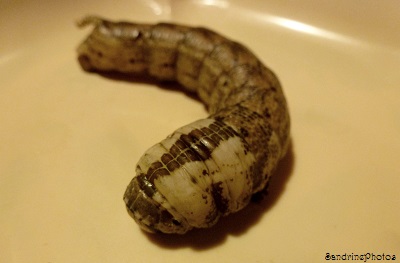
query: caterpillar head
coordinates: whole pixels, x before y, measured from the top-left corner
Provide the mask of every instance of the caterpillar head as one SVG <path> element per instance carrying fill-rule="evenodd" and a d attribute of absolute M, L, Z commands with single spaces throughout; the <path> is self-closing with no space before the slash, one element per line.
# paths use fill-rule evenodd
<path fill-rule="evenodd" d="M 157 232 L 170 233 L 176 233 L 181 234 L 185 233 L 192 228 L 185 220 L 179 220 L 175 217 L 157 201 L 160 197 L 156 198 L 158 194 L 154 192 L 148 182 L 141 176 L 138 176 L 133 178 L 128 186 L 124 196 L 124 200 L 126 205 L 127 210 L 130 215 L 144 231 L 153 233 Z"/>

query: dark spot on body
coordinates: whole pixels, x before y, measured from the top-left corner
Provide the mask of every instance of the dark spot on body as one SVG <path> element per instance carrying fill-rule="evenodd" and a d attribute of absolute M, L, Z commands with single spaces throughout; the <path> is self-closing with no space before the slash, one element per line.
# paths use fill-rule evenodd
<path fill-rule="evenodd" d="M 193 184 L 197 184 L 198 183 L 196 178 L 194 177 L 190 177 L 190 179 Z"/>
<path fill-rule="evenodd" d="M 216 122 L 212 124 L 208 127 L 214 132 L 218 132 L 220 129 L 220 127 L 215 124 L 218 122 Z"/>
<path fill-rule="evenodd" d="M 180 140 L 177 140 L 174 145 L 176 145 L 180 150 L 184 150 L 188 147 L 187 146 L 184 141 Z"/>
<path fill-rule="evenodd" d="M 172 219 L 172 223 L 177 226 L 180 226 L 182 224 L 180 222 L 175 219 Z"/>
<path fill-rule="evenodd" d="M 161 156 L 161 162 L 162 160 L 163 164 L 167 164 L 168 163 L 175 158 L 171 155 L 172 154 L 166 153 Z"/>
<path fill-rule="evenodd" d="M 139 39 L 143 38 L 144 35 L 142 31 L 138 30 L 137 29 L 134 33 L 133 37 L 135 40 L 139 40 Z"/>
<path fill-rule="evenodd" d="M 223 140 L 227 140 L 229 137 L 229 135 L 224 131 L 222 130 L 217 133 L 221 136 L 221 137 Z"/>
<path fill-rule="evenodd" d="M 163 63 L 160 65 L 164 68 L 172 68 L 175 66 L 169 63 Z"/>
<path fill-rule="evenodd" d="M 240 129 L 240 133 L 245 137 L 247 137 L 249 134 L 247 130 L 245 128 L 241 127 Z"/>
<path fill-rule="evenodd" d="M 170 162 L 166 165 L 166 166 L 168 170 L 172 172 L 173 171 L 181 167 L 181 165 L 176 161 L 172 161 Z"/>
<path fill-rule="evenodd" d="M 210 134 L 210 138 L 218 145 L 223 139 L 220 135 L 216 134 L 212 134 L 211 136 Z"/>
<path fill-rule="evenodd" d="M 197 139 L 199 139 L 205 136 L 205 133 L 198 129 L 196 129 L 192 130 L 189 134 L 189 136 L 193 137 Z"/>
<path fill-rule="evenodd" d="M 222 182 L 219 182 L 212 185 L 212 195 L 216 204 L 217 209 L 223 214 L 228 211 L 228 205 L 229 201 L 224 198 L 223 195 L 223 191 Z"/>
<path fill-rule="evenodd" d="M 269 108 L 265 109 L 264 114 L 265 117 L 269 119 L 270 117 L 271 119 L 271 114 L 270 114 L 268 109 Z"/>
<path fill-rule="evenodd" d="M 209 135 L 214 133 L 213 132 L 210 128 L 206 127 L 202 127 L 204 128 L 201 128 L 201 130 L 205 135 Z"/>

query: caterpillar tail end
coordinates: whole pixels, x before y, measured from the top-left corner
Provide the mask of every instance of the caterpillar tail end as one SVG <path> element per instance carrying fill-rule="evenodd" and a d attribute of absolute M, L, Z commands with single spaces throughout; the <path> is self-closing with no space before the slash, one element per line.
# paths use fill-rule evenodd
<path fill-rule="evenodd" d="M 87 27 L 85 26 L 92 25 L 97 26 L 103 23 L 104 21 L 105 20 L 97 16 L 89 15 L 84 17 L 83 18 L 78 20 L 76 23 L 77 27 L 82 28 Z"/>

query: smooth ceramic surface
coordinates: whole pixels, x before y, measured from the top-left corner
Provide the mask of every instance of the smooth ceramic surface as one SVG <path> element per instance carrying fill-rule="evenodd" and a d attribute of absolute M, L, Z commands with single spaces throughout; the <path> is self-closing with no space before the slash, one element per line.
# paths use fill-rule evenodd
<path fill-rule="evenodd" d="M 400 49 L 400 5 L 398 1 L 290 1 L 226 1 L 222 0 L 184 1 L 153 0 L 131 1 L 1 1 L 0 6 L 0 80 L 0 262 L 325 262 L 326 253 L 354 255 L 395 255 L 400 258 Z M 246 45 L 277 73 L 284 87 L 292 118 L 292 151 L 282 163 L 274 179 L 267 199 L 223 220 L 211 229 L 194 231 L 185 236 L 166 236 L 148 235 L 142 232 L 126 212 L 122 198 L 126 186 L 134 175 L 135 164 L 145 150 L 180 126 L 208 115 L 199 102 L 177 91 L 146 83 L 134 83 L 83 72 L 77 63 L 75 49 L 90 30 L 77 30 L 73 22 L 87 14 L 97 14 L 108 18 L 150 22 L 169 21 L 209 27 Z"/>

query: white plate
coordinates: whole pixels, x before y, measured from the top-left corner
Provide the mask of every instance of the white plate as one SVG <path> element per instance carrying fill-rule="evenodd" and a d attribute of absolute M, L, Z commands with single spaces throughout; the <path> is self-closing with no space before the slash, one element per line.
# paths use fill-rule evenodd
<path fill-rule="evenodd" d="M 400 6 L 398 1 L 297 1 L 290 4 L 279 1 L 193 1 L 143 0 L 139 1 L 3 1 L 0 5 L 0 33 L 2 37 L 0 49 L 0 246 L 1 262 L 309 262 L 324 262 L 327 254 L 355 256 L 367 253 L 371 256 L 394 255 L 400 258 L 400 135 Z M 185 236 L 158 236 L 144 234 L 126 213 L 122 197 L 126 186 L 134 175 L 135 164 L 143 152 L 178 127 L 207 115 L 202 105 L 181 93 L 145 83 L 132 83 L 83 72 L 77 63 L 75 49 L 90 30 L 77 30 L 73 22 L 87 14 L 97 14 L 111 19 L 152 22 L 164 20 L 209 27 L 246 45 L 277 73 L 285 89 L 292 117 L 292 153 L 283 162 L 271 185 L 271 193 L 267 199 L 225 219 L 212 229 L 195 231 Z"/>

